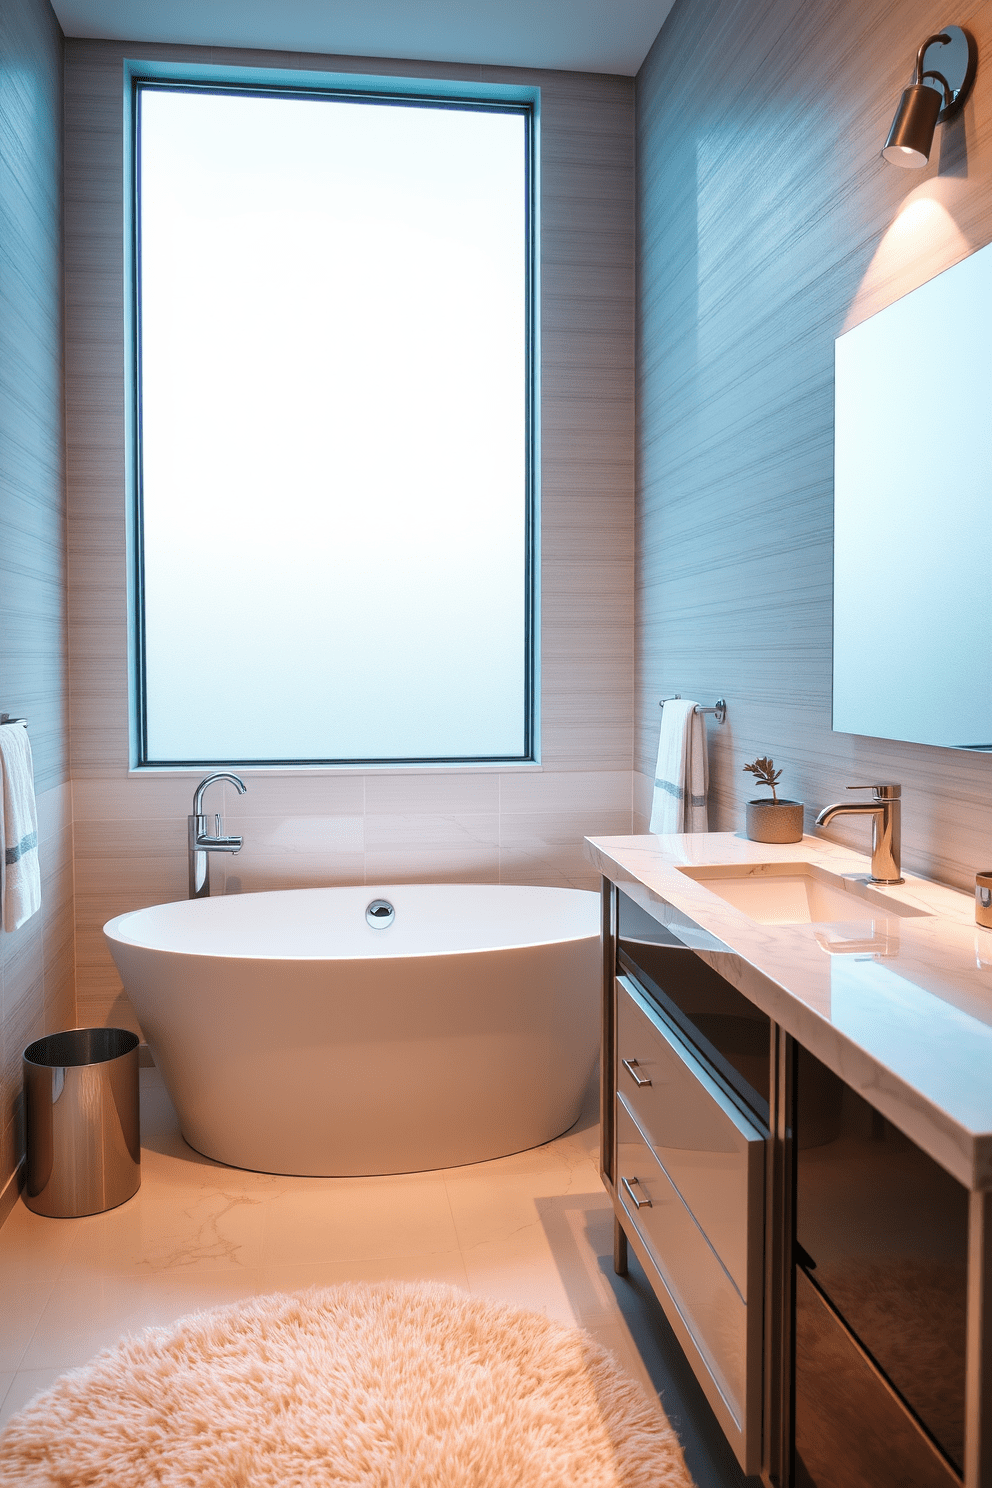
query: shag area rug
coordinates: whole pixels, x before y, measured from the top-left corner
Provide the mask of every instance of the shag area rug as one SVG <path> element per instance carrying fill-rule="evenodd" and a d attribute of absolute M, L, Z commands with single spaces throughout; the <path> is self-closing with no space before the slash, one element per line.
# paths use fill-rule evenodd
<path fill-rule="evenodd" d="M 692 1488 L 677 1439 L 658 1407 L 586 1333 L 441 1285 L 351 1284 L 299 1293 L 269 1295 L 186 1318 L 128 1339 L 66 1375 L 13 1418 L 0 1439 L 0 1483 L 25 1488 L 355 1488 Z"/>

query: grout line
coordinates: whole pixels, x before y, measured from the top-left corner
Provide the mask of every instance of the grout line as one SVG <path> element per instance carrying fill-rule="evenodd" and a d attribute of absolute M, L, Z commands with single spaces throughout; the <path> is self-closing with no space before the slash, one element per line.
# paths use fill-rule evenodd
<path fill-rule="evenodd" d="M 56 1286 L 66 1268 L 69 1252 L 74 1248 L 71 1244 L 53 1276 L 50 1284 L 44 1292 L 44 1299 L 37 1311 L 34 1327 L 28 1336 L 19 1357 L 15 1375 L 21 1372 L 21 1365 L 38 1331 L 42 1319 L 50 1303 Z M 51 1223 L 75 1223 L 75 1221 L 57 1220 L 52 1220 Z"/>
<path fill-rule="evenodd" d="M 441 1174 L 444 1191 L 452 1226 L 452 1232 L 455 1237 L 459 1258 L 466 1280 L 466 1286 L 471 1290 L 468 1281 L 468 1274 L 464 1251 L 456 1219 L 454 1214 L 448 1182 L 448 1174 L 452 1169 L 442 1169 Z"/>

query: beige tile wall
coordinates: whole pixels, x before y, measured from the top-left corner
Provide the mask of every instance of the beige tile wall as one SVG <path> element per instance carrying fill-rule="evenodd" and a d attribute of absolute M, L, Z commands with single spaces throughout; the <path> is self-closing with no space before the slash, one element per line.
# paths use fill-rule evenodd
<path fill-rule="evenodd" d="M 86 1021 L 128 1023 L 132 1017 L 99 930 L 107 918 L 125 909 L 186 895 L 185 820 L 197 775 L 128 776 L 125 565 L 122 153 L 123 57 L 172 58 L 530 84 L 541 86 L 542 461 L 541 668 L 542 769 L 318 773 L 246 772 L 249 795 L 240 799 L 227 787 L 206 803 L 246 838 L 243 853 L 213 866 L 216 887 L 241 890 L 305 884 L 450 879 L 596 886 L 580 847 L 584 833 L 627 832 L 631 825 L 633 560 L 633 85 L 631 79 L 275 54 L 252 54 L 69 41 L 66 52 L 66 175 L 67 395 L 70 522 L 71 725 L 76 847 L 76 940 L 80 1010 Z"/>

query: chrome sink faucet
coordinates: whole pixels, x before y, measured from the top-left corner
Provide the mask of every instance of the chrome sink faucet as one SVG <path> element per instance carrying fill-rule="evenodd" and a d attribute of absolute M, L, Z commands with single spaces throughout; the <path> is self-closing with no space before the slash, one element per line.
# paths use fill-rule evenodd
<path fill-rule="evenodd" d="M 816 818 L 816 826 L 827 826 L 833 818 L 843 815 L 870 815 L 872 819 L 872 855 L 870 881 L 879 884 L 902 884 L 900 859 L 901 849 L 901 784 L 886 783 L 872 786 L 848 786 L 850 790 L 873 790 L 872 802 L 838 803 L 825 807 Z"/>
<path fill-rule="evenodd" d="M 210 893 L 209 872 L 209 852 L 237 853 L 244 844 L 241 836 L 224 836 L 221 815 L 214 814 L 214 836 L 207 832 L 207 818 L 203 811 L 204 791 L 215 781 L 226 780 L 234 784 L 240 794 L 246 793 L 247 788 L 239 777 L 229 772 L 219 772 L 206 777 L 195 790 L 193 801 L 193 812 L 188 818 L 189 898 L 207 897 Z"/>

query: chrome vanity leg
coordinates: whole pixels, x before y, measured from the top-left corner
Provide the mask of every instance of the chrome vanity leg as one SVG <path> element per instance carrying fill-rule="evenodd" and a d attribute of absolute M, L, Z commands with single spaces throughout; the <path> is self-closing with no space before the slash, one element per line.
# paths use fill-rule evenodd
<path fill-rule="evenodd" d="M 794 1420 L 793 1375 L 795 1292 L 794 1236 L 795 1232 L 795 1164 L 793 1138 L 795 1103 L 795 1043 L 778 1024 L 771 1027 L 770 1133 L 766 1162 L 765 1289 L 765 1371 L 762 1482 L 772 1488 L 794 1488 Z"/>
<path fill-rule="evenodd" d="M 617 950 L 618 890 L 605 876 L 602 880 L 601 909 L 601 935 L 603 990 L 600 1061 L 601 1065 L 600 1088 L 600 1171 L 611 1187 L 615 1185 L 614 1164 L 614 1083 L 615 1057 L 615 980 L 617 969 Z"/>
<path fill-rule="evenodd" d="M 626 1276 L 628 1272 L 628 1244 L 626 1234 L 618 1218 L 614 1215 L 614 1243 L 613 1260 L 614 1272 L 619 1276 Z"/>

